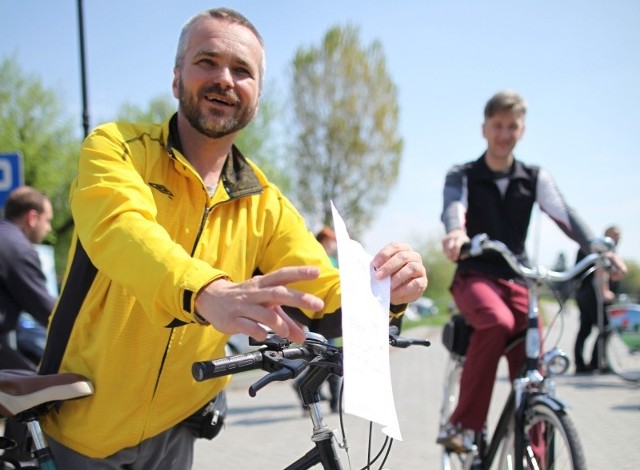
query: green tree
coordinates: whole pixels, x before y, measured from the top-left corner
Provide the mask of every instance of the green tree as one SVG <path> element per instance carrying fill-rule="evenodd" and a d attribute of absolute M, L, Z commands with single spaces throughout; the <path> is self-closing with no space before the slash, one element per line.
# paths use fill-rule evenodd
<path fill-rule="evenodd" d="M 145 109 L 128 102 L 123 103 L 119 108 L 116 114 L 116 120 L 138 122 L 162 122 L 176 112 L 176 105 L 173 98 L 170 94 L 163 94 L 152 98 Z"/>
<path fill-rule="evenodd" d="M 46 241 L 55 244 L 56 262 L 59 271 L 64 267 L 67 246 L 61 239 L 67 236 L 63 227 L 70 216 L 68 201 L 68 189 L 75 172 L 75 165 L 78 153 L 79 138 L 75 136 L 72 121 L 65 113 L 61 101 L 55 90 L 46 88 L 38 77 L 27 74 L 19 65 L 15 58 L 5 58 L 0 64 L 0 152 L 19 152 L 23 158 L 24 180 L 26 184 L 37 188 L 47 193 L 51 199 L 54 210 L 53 231 Z"/>
<path fill-rule="evenodd" d="M 628 295 L 633 298 L 635 302 L 640 302 L 640 266 L 637 262 L 630 260 L 625 260 L 629 271 L 627 273 L 620 283 L 619 289 L 619 293 L 623 293 Z"/>
<path fill-rule="evenodd" d="M 275 86 L 270 82 L 264 87 L 260 102 L 260 107 L 258 113 L 251 123 L 239 133 L 235 143 L 244 155 L 256 163 L 265 173 L 269 179 L 279 186 L 282 191 L 286 193 L 290 191 L 291 185 L 291 176 L 288 170 L 291 162 L 286 151 L 286 145 L 283 141 L 284 132 L 281 127 L 284 113 L 281 107 L 275 100 L 275 96 L 278 96 Z"/>
<path fill-rule="evenodd" d="M 423 259 L 423 263 L 427 271 L 428 279 L 428 287 L 424 294 L 433 299 L 440 305 L 447 305 L 451 298 L 449 287 L 451 283 L 456 266 L 456 264 L 450 261 L 444 254 L 441 248 L 440 238 L 433 236 L 416 245 L 416 249 L 421 255 Z"/>
<path fill-rule="evenodd" d="M 293 81 L 292 90 L 297 137 L 294 147 L 295 158 L 293 165 L 297 176 L 294 191 L 302 210 L 310 218 L 329 225 L 331 218 L 328 201 L 333 200 L 348 224 L 352 236 L 359 237 L 371 222 L 376 209 L 386 201 L 390 188 L 396 183 L 403 146 L 402 140 L 397 134 L 399 110 L 396 87 L 388 74 L 382 46 L 377 40 L 365 47 L 360 44 L 359 29 L 351 25 L 343 28 L 336 26 L 327 32 L 319 47 L 302 48 L 297 51 L 293 61 Z"/>

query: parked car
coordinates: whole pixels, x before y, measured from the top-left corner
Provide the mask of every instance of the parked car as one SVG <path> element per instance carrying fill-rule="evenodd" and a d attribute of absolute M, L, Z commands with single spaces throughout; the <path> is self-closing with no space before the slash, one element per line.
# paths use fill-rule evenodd
<path fill-rule="evenodd" d="M 428 316 L 435 315 L 439 313 L 438 307 L 433 300 L 427 297 L 422 297 L 409 304 L 409 308 L 416 312 L 420 316 Z"/>

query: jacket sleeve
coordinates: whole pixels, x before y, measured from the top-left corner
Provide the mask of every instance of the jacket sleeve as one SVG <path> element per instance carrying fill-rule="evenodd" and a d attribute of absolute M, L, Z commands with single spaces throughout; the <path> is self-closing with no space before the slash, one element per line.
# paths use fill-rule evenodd
<path fill-rule="evenodd" d="M 7 284 L 7 291 L 10 292 L 16 303 L 24 311 L 29 313 L 40 323 L 46 327 L 50 313 L 53 309 L 55 302 L 55 298 L 49 294 L 46 285 L 46 281 L 37 252 L 31 245 L 27 246 L 17 246 L 14 255 L 14 263 L 10 266 L 6 280 Z"/>
<path fill-rule="evenodd" d="M 536 191 L 536 198 L 541 210 L 547 214 L 566 235 L 579 244 L 582 249 L 588 254 L 591 250 L 590 245 L 593 235 L 590 229 L 572 208 L 567 204 L 550 173 L 541 168 L 538 175 Z"/>
<path fill-rule="evenodd" d="M 71 192 L 71 208 L 78 237 L 94 265 L 109 278 L 130 290 L 153 321 L 163 325 L 171 324 L 175 319 L 186 322 L 193 321 L 195 295 L 204 285 L 225 274 L 201 260 L 193 258 L 180 244 L 176 243 L 162 225 L 156 220 L 157 210 L 151 191 L 132 161 L 133 156 L 128 153 L 125 138 L 118 134 L 117 129 L 103 127 L 96 130 L 86 139 L 80 155 L 78 175 Z"/>
<path fill-rule="evenodd" d="M 445 229 L 445 233 L 448 233 L 452 230 L 466 227 L 466 214 L 468 205 L 467 196 L 467 180 L 462 166 L 458 165 L 451 168 L 446 176 L 443 194 L 443 208 L 441 218 Z"/>
<path fill-rule="evenodd" d="M 321 272 L 318 279 L 292 285 L 293 287 L 318 296 L 325 301 L 324 313 L 331 313 L 337 310 L 340 304 L 339 273 L 322 246 L 308 228 L 304 219 L 291 202 L 276 189 L 279 208 L 279 217 L 274 228 L 271 238 L 278 243 L 269 243 L 269 247 L 258 264 L 261 272 L 270 272 L 288 266 L 310 265 L 319 267 Z M 312 317 L 318 316 L 310 312 L 306 312 Z"/>

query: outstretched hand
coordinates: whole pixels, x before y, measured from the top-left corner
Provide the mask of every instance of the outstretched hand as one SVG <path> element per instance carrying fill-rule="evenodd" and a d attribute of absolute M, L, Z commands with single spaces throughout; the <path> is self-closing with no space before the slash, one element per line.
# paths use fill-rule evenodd
<path fill-rule="evenodd" d="M 418 299 L 422 294 L 426 288 L 428 282 L 425 268 L 422 262 L 422 258 L 420 254 L 411 248 L 408 244 L 397 242 L 392 242 L 381 249 L 374 257 L 372 263 L 376 271 L 375 275 L 377 279 L 383 279 L 390 276 L 391 288 L 391 294 L 390 299 L 392 304 L 397 305 L 409 303 Z"/>
<path fill-rule="evenodd" d="M 305 331 L 283 311 L 282 305 L 318 311 L 325 305 L 321 299 L 313 295 L 288 288 L 287 285 L 298 281 L 316 279 L 320 273 L 316 267 L 305 266 L 283 268 L 268 274 L 254 277 L 242 283 L 234 283 L 224 279 L 219 279 L 206 286 L 197 296 L 195 301 L 197 313 L 219 331 L 228 334 L 244 333 L 260 341 L 265 339 L 267 334 L 265 327 L 282 337 L 301 344 L 305 339 Z"/>

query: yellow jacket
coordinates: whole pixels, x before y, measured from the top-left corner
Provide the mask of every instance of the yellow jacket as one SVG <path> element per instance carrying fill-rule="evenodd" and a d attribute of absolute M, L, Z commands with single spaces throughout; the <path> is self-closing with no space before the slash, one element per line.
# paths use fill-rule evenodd
<path fill-rule="evenodd" d="M 212 328 L 194 322 L 194 296 L 202 287 L 222 275 L 237 282 L 287 266 L 314 265 L 321 267 L 320 278 L 291 286 L 318 296 L 325 301 L 325 312 L 293 311 L 291 316 L 307 324 L 340 309 L 339 275 L 295 208 L 252 162 L 247 161 L 235 147 L 226 164 L 214 197 L 210 197 L 200 177 L 181 153 L 174 117 L 162 125 L 115 123 L 100 126 L 86 138 L 79 160 L 79 171 L 71 189 L 70 201 L 76 227 L 60 298 L 51 320 L 41 373 L 74 372 L 87 376 L 95 386 L 94 396 L 64 403 L 58 413 L 50 413 L 44 424 L 46 432 L 62 444 L 90 457 L 103 458 L 160 433 L 194 413 L 226 385 L 227 377 L 198 383 L 191 377 L 192 362 L 223 356 L 227 336 Z M 329 315 L 324 320 L 330 336 L 339 334 L 340 315 Z"/>

